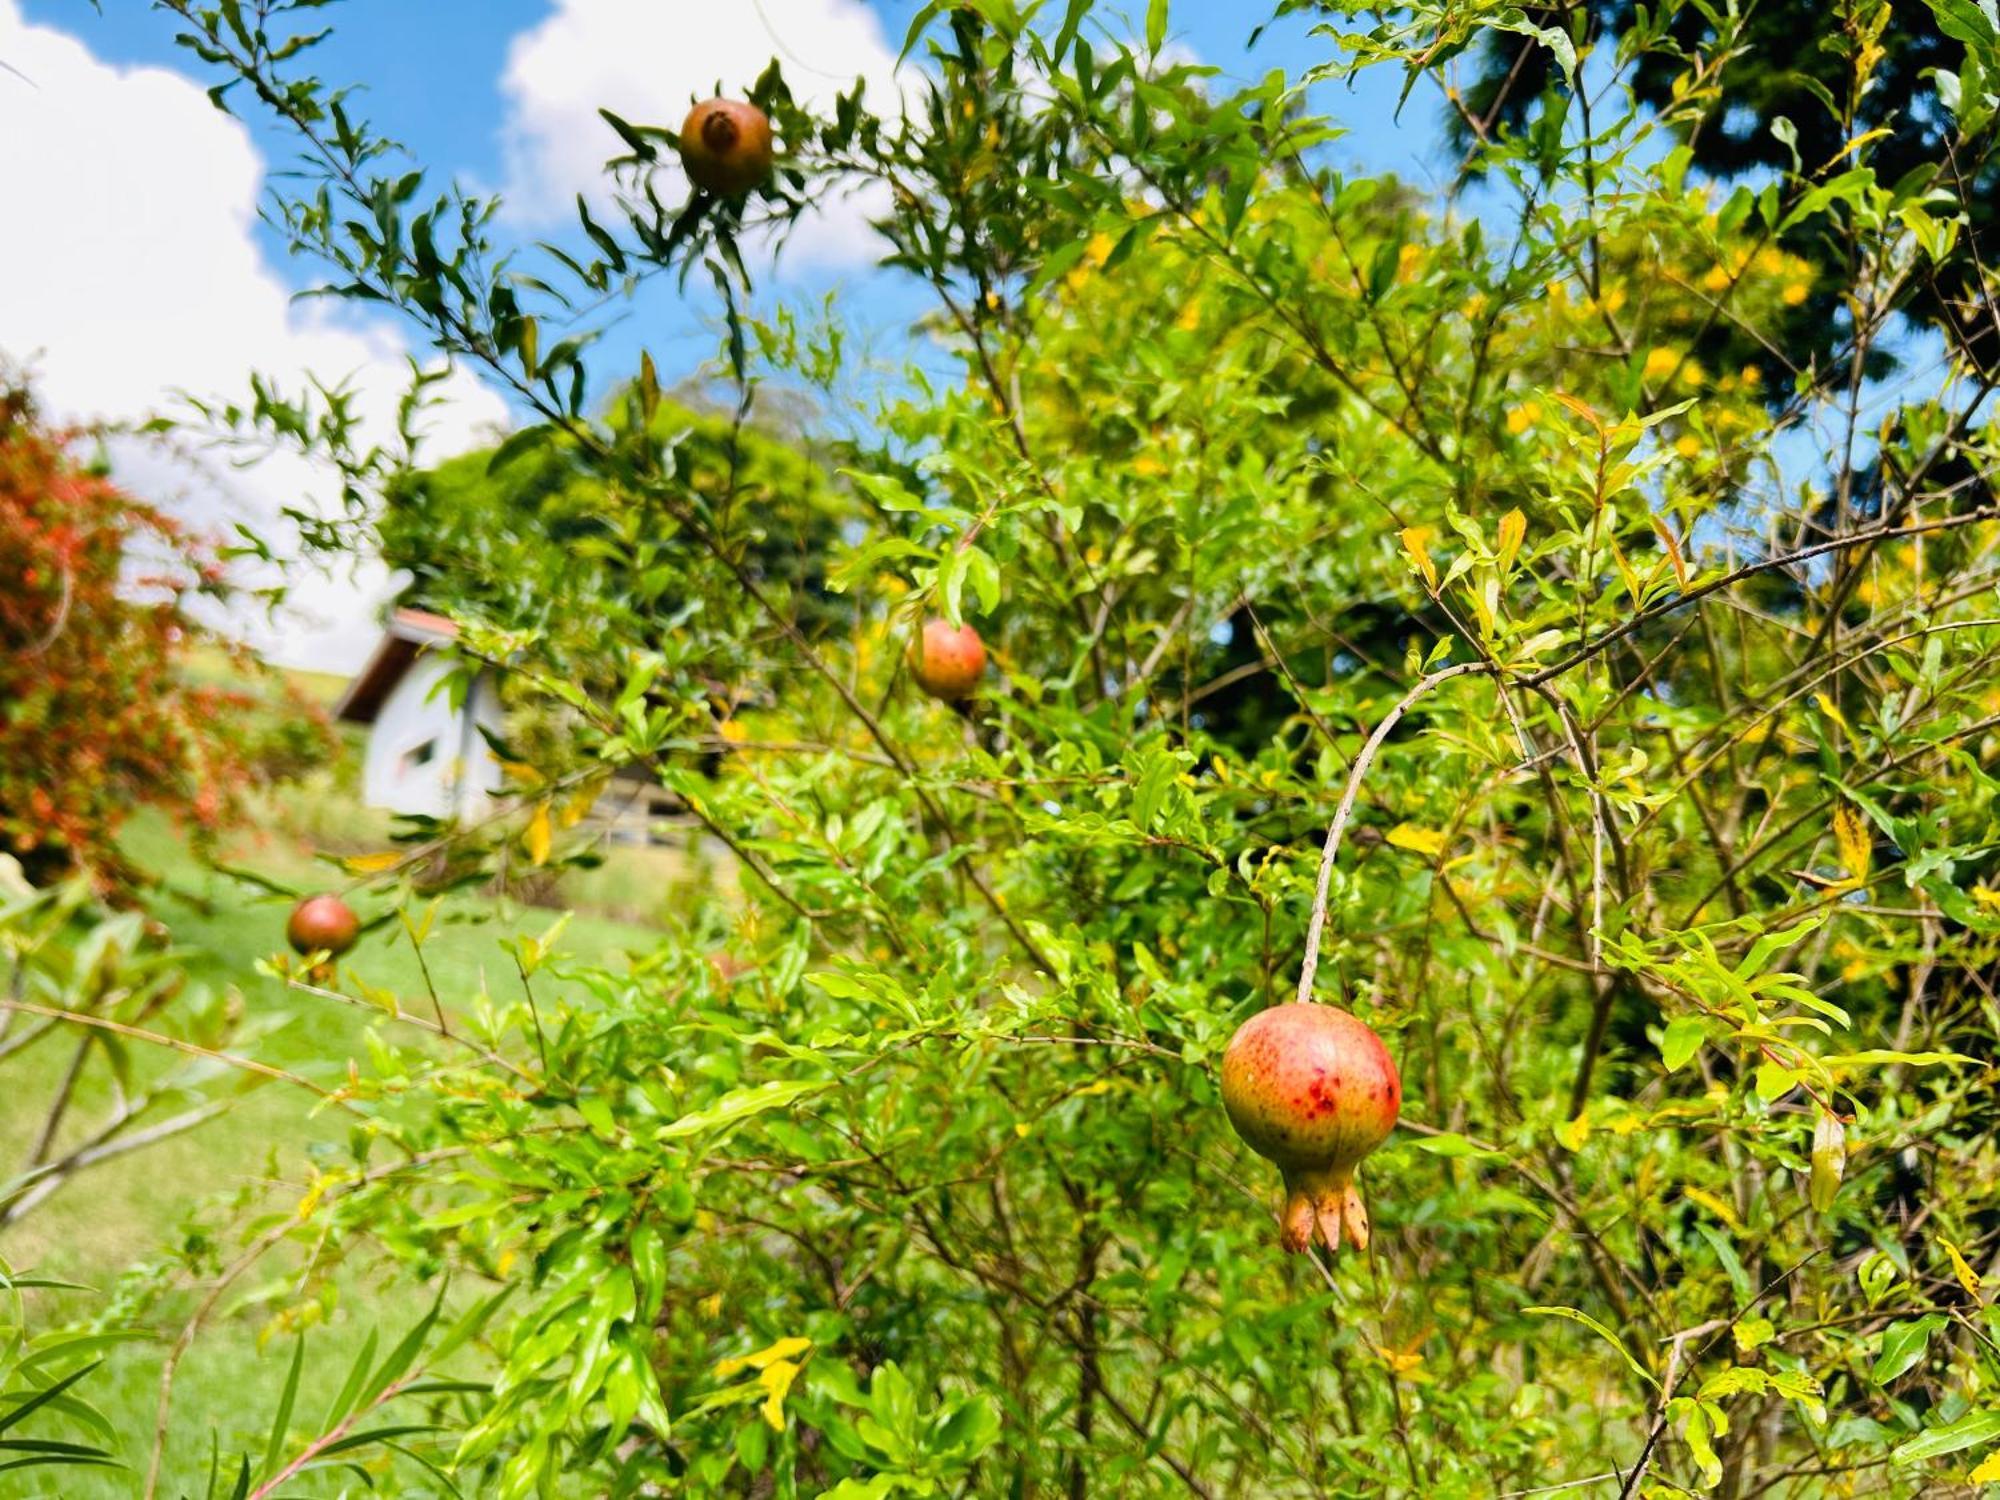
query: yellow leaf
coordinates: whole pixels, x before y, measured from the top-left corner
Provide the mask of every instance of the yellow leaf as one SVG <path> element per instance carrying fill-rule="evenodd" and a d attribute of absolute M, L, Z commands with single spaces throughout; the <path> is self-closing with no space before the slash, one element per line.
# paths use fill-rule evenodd
<path fill-rule="evenodd" d="M 1526 521 L 1524 514 L 1518 507 L 1509 511 L 1500 521 L 1498 535 L 1497 560 L 1499 569 L 1504 573 L 1512 566 L 1525 535 Z"/>
<path fill-rule="evenodd" d="M 533 864 L 537 866 L 545 864 L 550 854 L 552 839 L 551 819 L 548 804 L 538 805 L 523 835 L 524 846 Z"/>
<path fill-rule="evenodd" d="M 396 868 L 406 856 L 400 851 L 385 851 L 380 853 L 352 856 L 342 860 L 343 867 L 352 873 L 361 874 L 379 873 Z"/>
<path fill-rule="evenodd" d="M 764 1370 L 776 1363 L 790 1361 L 793 1357 L 804 1353 L 812 1347 L 811 1339 L 794 1336 L 780 1339 L 763 1349 L 751 1354 L 724 1359 L 716 1365 L 714 1373 L 718 1379 L 726 1379 L 744 1370 Z"/>
<path fill-rule="evenodd" d="M 1444 833 L 1405 822 L 1399 824 L 1388 833 L 1386 842 L 1396 847 L 1430 856 L 1440 855 L 1447 846 L 1447 839 Z"/>
<path fill-rule="evenodd" d="M 1949 1240 L 1940 1237 L 1939 1242 L 1946 1252 L 1956 1278 L 1967 1294 L 1976 1300 L 1980 1300 L 1981 1278 L 1966 1260 L 1957 1246 Z"/>
<path fill-rule="evenodd" d="M 1775 1336 L 1775 1327 L 1770 1319 L 1761 1317 L 1741 1319 L 1733 1325 L 1732 1333 L 1736 1347 L 1740 1353 L 1748 1353 L 1768 1342 Z"/>
<path fill-rule="evenodd" d="M 2000 912 L 2000 892 L 1982 885 L 1973 887 L 1970 893 L 1975 902 L 1991 911 Z"/>
<path fill-rule="evenodd" d="M 1682 1186 L 1683 1196 L 1707 1210 L 1733 1229 L 1740 1228 L 1740 1221 L 1733 1207 L 1720 1197 L 1697 1187 Z"/>
<path fill-rule="evenodd" d="M 1856 884 L 1866 882 L 1872 862 L 1872 841 L 1864 815 L 1851 803 L 1843 802 L 1836 806 L 1833 816 L 1833 831 L 1843 864 L 1849 878 Z"/>
<path fill-rule="evenodd" d="M 764 1368 L 759 1377 L 759 1382 L 767 1392 L 762 1407 L 762 1413 L 767 1424 L 775 1430 L 782 1431 L 784 1426 L 783 1401 L 801 1368 L 797 1364 L 781 1359 Z"/>
<path fill-rule="evenodd" d="M 1847 1148 L 1845 1126 L 1836 1116 L 1822 1110 L 1817 1117 L 1811 1150 L 1808 1189 L 1809 1202 L 1816 1211 L 1824 1213 L 1830 1210 L 1837 1196 L 1847 1163 Z"/>
<path fill-rule="evenodd" d="M 1399 535 L 1404 549 L 1423 575 L 1429 588 L 1434 592 L 1438 586 L 1438 576 L 1428 549 L 1428 542 L 1435 529 L 1427 526 L 1415 526 L 1402 529 Z"/>
<path fill-rule="evenodd" d="M 1420 1378 L 1424 1357 L 1421 1353 L 1394 1349 L 1381 1345 L 1374 1345 L 1375 1351 L 1395 1378 L 1402 1379 Z"/>
<path fill-rule="evenodd" d="M 1592 1127 L 1587 1111 L 1558 1126 L 1555 1131 L 1556 1139 L 1570 1152 L 1580 1151 L 1591 1135 Z"/>
<path fill-rule="evenodd" d="M 1968 1476 L 1968 1483 L 1980 1484 L 2000 1482 L 2000 1450 L 1996 1450 L 1985 1458 Z"/>
<path fill-rule="evenodd" d="M 1837 705 L 1824 693 L 1815 692 L 1814 700 L 1822 714 L 1837 724 L 1844 734 L 1851 734 L 1851 729 Z"/>
<path fill-rule="evenodd" d="M 560 826 L 566 829 L 577 826 L 591 811 L 609 779 L 598 781 L 586 787 L 564 803 L 559 818 Z"/>

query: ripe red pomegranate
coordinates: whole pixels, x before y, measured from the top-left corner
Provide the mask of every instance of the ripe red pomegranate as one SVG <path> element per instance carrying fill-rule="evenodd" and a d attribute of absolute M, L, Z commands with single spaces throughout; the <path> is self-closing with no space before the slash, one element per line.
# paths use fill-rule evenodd
<path fill-rule="evenodd" d="M 740 196 L 761 184 L 769 177 L 775 158 L 770 120 L 763 110 L 747 103 L 717 97 L 697 105 L 687 116 L 679 134 L 679 147 L 686 174 L 697 187 L 721 196 Z"/>
<path fill-rule="evenodd" d="M 909 656 L 912 673 L 919 687 L 930 696 L 948 701 L 963 700 L 974 691 L 985 668 L 986 651 L 978 632 L 968 624 L 954 627 L 940 617 L 926 620 L 917 639 L 912 644 Z"/>
<path fill-rule="evenodd" d="M 337 957 L 353 947 L 359 936 L 360 924 L 355 912 L 338 896 L 322 892 L 304 899 L 294 907 L 287 924 L 287 938 L 291 947 L 302 955 L 321 950 Z"/>
<path fill-rule="evenodd" d="M 1370 1222 L 1354 1177 L 1359 1162 L 1387 1138 L 1399 1115 L 1401 1092 L 1398 1070 L 1381 1040 L 1370 1027 L 1342 1009 L 1314 1003 L 1292 1003 L 1266 1009 L 1244 1022 L 1231 1041 L 1222 1060 L 1222 1098 L 1231 1124 L 1248 1146 L 1280 1167 L 1287 1193 L 1280 1239 L 1286 1251 L 1303 1252 L 1317 1236 L 1331 1252 L 1344 1236 L 1357 1249 L 1367 1248 Z"/>

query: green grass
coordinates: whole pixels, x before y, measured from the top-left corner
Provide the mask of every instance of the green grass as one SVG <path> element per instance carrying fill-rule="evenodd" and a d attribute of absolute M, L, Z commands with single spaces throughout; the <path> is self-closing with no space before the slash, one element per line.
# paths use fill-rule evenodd
<path fill-rule="evenodd" d="M 345 1126 L 298 1089 L 270 1082 L 247 1093 L 229 1114 L 199 1129 L 83 1174 L 0 1238 L 0 1253 L 13 1265 L 109 1288 L 125 1267 L 158 1248 L 196 1206 L 249 1185 L 274 1207 L 289 1207 L 304 1192 L 310 1144 L 344 1138 Z M 201 864 L 169 820 L 149 815 L 134 819 L 124 843 L 129 857 L 162 878 L 146 904 L 182 949 L 187 982 L 238 996 L 246 1023 L 265 1033 L 247 1048 L 264 1061 L 304 1073 L 342 1073 L 349 1058 L 365 1058 L 364 1037 L 380 1015 L 294 992 L 254 971 L 257 960 L 280 951 L 289 901 Z M 264 1312 L 234 1305 L 240 1294 L 286 1269 L 277 1259 L 246 1277 L 179 1369 L 162 1496 L 205 1494 L 211 1431 L 224 1448 L 260 1447 L 291 1355 L 287 1338 L 257 1347 Z M 116 1351 L 89 1381 L 88 1392 L 121 1433 L 128 1473 L 51 1469 L 50 1478 L 0 1477 L 0 1494 L 105 1500 L 137 1494 L 150 1445 L 163 1351 L 199 1298 L 180 1290 L 165 1303 L 156 1342 Z M 383 846 L 388 821 L 355 807 L 337 771 L 264 806 L 264 826 L 230 842 L 223 859 L 300 891 L 346 884 L 346 876 L 314 856 L 314 842 L 352 849 Z M 423 956 L 449 1012 L 486 989 L 510 999 L 520 983 L 502 940 L 547 931 L 558 912 L 476 893 L 448 895 Z M 425 1301 L 417 1288 L 371 1286 L 351 1274 L 342 1281 L 337 1315 L 314 1332 L 295 1427 L 317 1420 L 370 1327 L 379 1323 L 385 1348 L 420 1314 Z M 704 881 L 706 871 L 671 851 L 617 851 L 605 867 L 557 887 L 561 896 L 611 910 L 660 912 Z M 59 1034 L 0 1064 L 0 1149 L 19 1162 L 75 1045 Z M 371 932 L 343 964 L 369 984 L 428 1005 L 423 975 L 399 923 Z M 585 909 L 572 916 L 560 951 L 615 965 L 621 953 L 649 950 L 657 931 Z M 78 1131 L 110 1103 L 108 1073 L 98 1063 L 78 1091 Z M 86 1312 L 92 1301 L 75 1296 L 49 1302 L 48 1315 Z M 386 909 L 364 892 L 354 898 L 364 921 Z M 537 979 L 537 999 L 551 1006 L 561 990 Z M 321 1493 L 307 1484 L 286 1493 Z"/>

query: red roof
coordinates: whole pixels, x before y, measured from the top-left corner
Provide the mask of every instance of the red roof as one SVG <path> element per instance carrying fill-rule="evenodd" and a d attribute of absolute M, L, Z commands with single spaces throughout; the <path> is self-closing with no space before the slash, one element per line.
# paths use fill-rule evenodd
<path fill-rule="evenodd" d="M 456 639 L 458 632 L 456 623 L 438 614 L 401 606 L 392 613 L 383 636 L 371 658 L 342 695 L 334 709 L 336 719 L 372 725 L 389 696 L 423 650 L 444 645 Z"/>

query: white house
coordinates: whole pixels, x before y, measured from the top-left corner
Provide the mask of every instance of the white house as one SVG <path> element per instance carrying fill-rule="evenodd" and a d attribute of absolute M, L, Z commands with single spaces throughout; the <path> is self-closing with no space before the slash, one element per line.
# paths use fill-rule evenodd
<path fill-rule="evenodd" d="M 458 667 L 452 653 L 458 630 L 452 621 L 418 609 L 395 609 L 372 658 L 343 694 L 334 711 L 338 719 L 370 726 L 363 769 L 363 800 L 367 806 L 403 813 L 472 820 L 487 815 L 502 785 L 502 767 L 479 730 L 502 731 L 503 717 L 494 673 L 482 669 L 473 679 L 460 705 L 454 706 L 446 680 Z"/>

